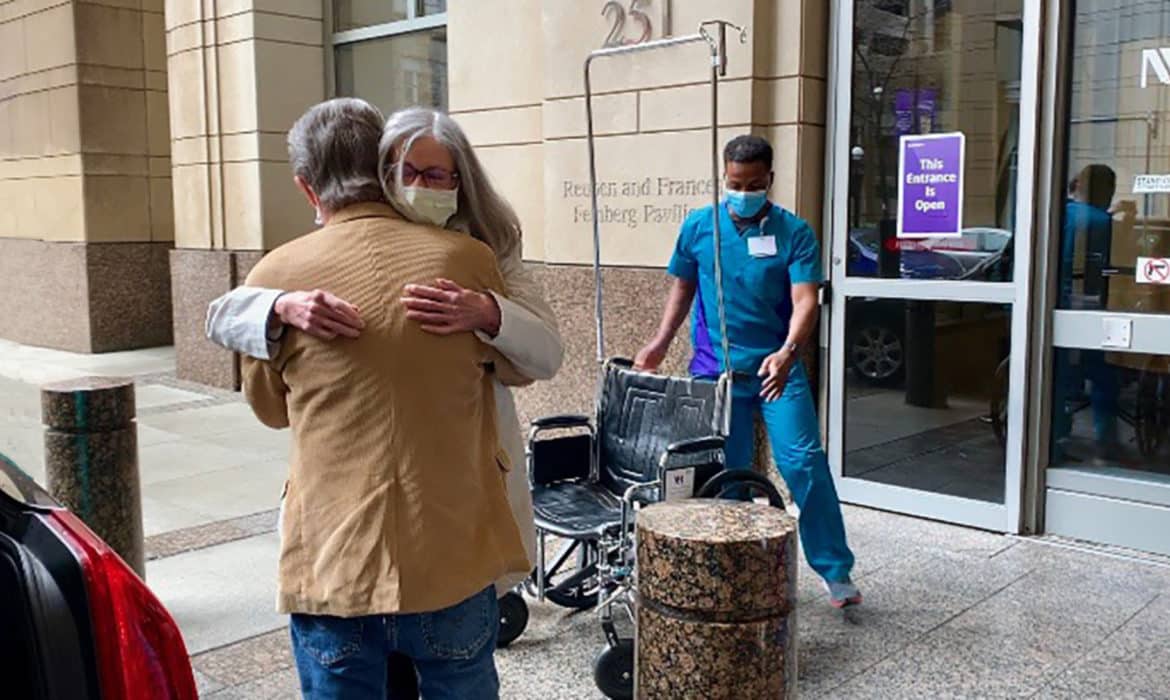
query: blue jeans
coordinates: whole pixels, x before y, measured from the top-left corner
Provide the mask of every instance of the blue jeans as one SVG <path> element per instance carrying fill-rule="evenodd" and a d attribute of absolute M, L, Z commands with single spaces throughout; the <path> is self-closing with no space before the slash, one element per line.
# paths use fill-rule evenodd
<path fill-rule="evenodd" d="M 774 459 L 796 505 L 800 508 L 799 529 L 803 550 L 811 568 L 827 580 L 836 582 L 848 580 L 855 559 L 848 546 L 840 505 L 821 440 L 813 397 L 803 365 L 799 362 L 794 365 L 781 398 L 765 403 L 759 396 L 761 385 L 759 380 L 736 382 L 732 404 L 731 429 L 725 450 L 728 468 L 749 468 L 754 460 L 754 418 L 756 410 L 760 411 L 765 424 Z"/>
<path fill-rule="evenodd" d="M 1072 433 L 1073 417 L 1069 403 L 1083 394 L 1085 379 L 1091 384 L 1089 399 L 1092 407 L 1095 437 L 1098 444 L 1104 447 L 1109 447 L 1119 443 L 1120 381 L 1118 368 L 1108 363 L 1104 351 L 1081 349 L 1079 365 L 1072 362 L 1072 356 L 1069 350 L 1057 349 L 1055 353 L 1054 381 L 1056 392 L 1056 398 L 1053 414 L 1053 441 L 1055 449 L 1059 449 L 1059 443 Z"/>
<path fill-rule="evenodd" d="M 385 700 L 387 693 L 388 674 L 387 659 L 390 652 L 399 652 L 413 659 L 417 668 L 420 692 L 425 700 L 498 700 L 499 684 L 494 658 L 499 626 L 498 603 L 494 587 L 489 588 L 456 605 L 439 611 L 418 614 L 380 615 L 351 618 L 309 615 L 292 615 L 290 622 L 292 644 L 303 696 L 308 700 Z"/>

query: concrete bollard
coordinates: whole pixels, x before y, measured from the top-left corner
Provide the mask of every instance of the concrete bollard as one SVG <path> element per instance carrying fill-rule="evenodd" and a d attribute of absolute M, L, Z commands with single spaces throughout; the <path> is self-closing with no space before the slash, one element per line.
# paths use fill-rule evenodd
<path fill-rule="evenodd" d="M 740 700 L 790 698 L 797 694 L 795 615 L 797 571 L 797 522 L 784 511 L 760 504 L 702 500 L 655 504 L 639 512 L 636 525 L 638 595 L 636 637 L 635 696 L 641 700 L 671 700 L 691 698 Z"/>
<path fill-rule="evenodd" d="M 142 513 L 138 464 L 137 434 L 134 383 L 131 379 L 88 377 L 43 386 L 41 391 L 42 419 L 45 426 L 45 461 L 49 492 L 83 521 L 114 550 L 141 576 L 145 576 Z"/>

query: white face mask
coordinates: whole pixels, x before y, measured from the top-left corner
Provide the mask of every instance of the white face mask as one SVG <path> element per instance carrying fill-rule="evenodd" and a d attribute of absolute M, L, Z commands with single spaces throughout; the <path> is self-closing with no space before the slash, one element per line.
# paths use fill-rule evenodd
<path fill-rule="evenodd" d="M 421 218 L 437 226 L 444 227 L 458 209 L 458 189 L 448 190 L 435 189 L 413 186 L 405 186 L 403 190 L 404 199 Z"/>

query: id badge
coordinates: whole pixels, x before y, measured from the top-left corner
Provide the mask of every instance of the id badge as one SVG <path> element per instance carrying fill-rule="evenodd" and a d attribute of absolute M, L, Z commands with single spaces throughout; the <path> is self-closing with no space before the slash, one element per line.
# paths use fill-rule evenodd
<path fill-rule="evenodd" d="M 774 257 L 777 253 L 777 249 L 775 236 L 754 236 L 748 238 L 749 253 L 751 257 Z"/>

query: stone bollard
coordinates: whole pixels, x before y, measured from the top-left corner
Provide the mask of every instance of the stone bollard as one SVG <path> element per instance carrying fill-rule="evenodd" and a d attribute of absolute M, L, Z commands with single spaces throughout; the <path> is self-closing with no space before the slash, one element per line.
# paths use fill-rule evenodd
<path fill-rule="evenodd" d="M 83 521 L 141 576 L 145 576 L 134 384 L 130 379 L 87 377 L 43 386 L 41 391 L 42 419 L 45 426 L 45 461 L 49 492 Z"/>
<path fill-rule="evenodd" d="M 792 698 L 796 695 L 795 607 L 797 574 L 796 521 L 784 511 L 761 504 L 706 500 L 658 503 L 640 511 L 637 518 L 637 572 L 638 588 L 635 688 L 639 700 Z"/>

